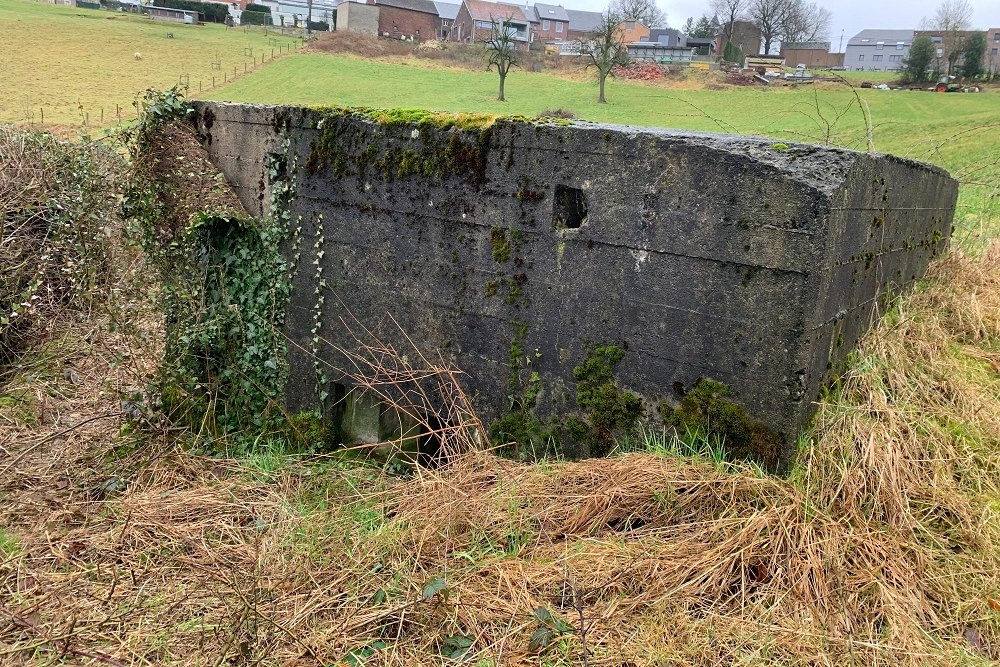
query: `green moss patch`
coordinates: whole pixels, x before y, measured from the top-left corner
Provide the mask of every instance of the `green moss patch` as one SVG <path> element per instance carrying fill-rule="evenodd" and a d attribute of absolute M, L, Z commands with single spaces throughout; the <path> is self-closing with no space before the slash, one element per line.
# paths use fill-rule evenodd
<path fill-rule="evenodd" d="M 310 174 L 328 170 L 339 176 L 353 176 L 359 178 L 376 178 L 386 181 L 417 176 L 441 182 L 453 176 L 474 184 L 481 184 L 484 180 L 495 117 L 476 114 L 441 114 L 416 110 L 391 110 L 344 108 L 320 109 L 322 116 L 318 124 L 319 134 L 312 143 L 305 165 Z M 400 135 L 395 139 L 385 140 L 369 126 L 373 121 L 390 133 Z M 407 136 L 405 129 L 412 131 Z"/>
<path fill-rule="evenodd" d="M 666 425 L 682 430 L 703 431 L 716 436 L 721 440 L 728 457 L 734 460 L 751 460 L 770 468 L 777 465 L 781 448 L 781 439 L 763 424 L 749 416 L 745 410 L 730 398 L 730 390 L 725 384 L 703 377 L 682 398 L 680 405 L 674 407 L 664 403 L 659 406 L 660 415 Z"/>
<path fill-rule="evenodd" d="M 602 345 L 592 349 L 585 360 L 572 371 L 577 384 L 577 403 L 587 416 L 582 418 L 578 417 L 567 420 L 567 432 L 576 440 L 586 445 L 591 456 L 606 456 L 614 447 L 616 438 L 631 433 L 636 429 L 643 414 L 642 402 L 637 395 L 617 387 L 614 377 L 614 368 L 624 359 L 625 349 L 612 345 Z"/>

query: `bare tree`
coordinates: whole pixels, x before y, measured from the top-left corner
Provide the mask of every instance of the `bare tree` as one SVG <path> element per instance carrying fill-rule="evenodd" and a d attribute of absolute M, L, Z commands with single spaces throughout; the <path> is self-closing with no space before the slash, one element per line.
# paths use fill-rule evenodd
<path fill-rule="evenodd" d="M 485 43 L 488 59 L 488 69 L 496 68 L 499 76 L 499 88 L 498 101 L 505 101 L 505 80 L 511 68 L 520 65 L 520 55 L 517 50 L 516 34 L 518 29 L 512 24 L 512 15 L 499 20 L 491 17 L 491 25 L 490 34 Z"/>
<path fill-rule="evenodd" d="M 750 0 L 747 12 L 749 17 L 758 27 L 761 33 L 764 54 L 768 55 L 775 42 L 781 39 L 793 1 L 789 0 Z"/>
<path fill-rule="evenodd" d="M 749 4 L 748 0 L 713 0 L 710 6 L 711 9 L 721 22 L 721 27 L 727 41 L 731 41 L 736 21 L 743 19 Z"/>
<path fill-rule="evenodd" d="M 657 5 L 655 0 L 613 0 L 608 11 L 624 20 L 636 20 L 651 28 L 667 28 L 667 15 Z"/>
<path fill-rule="evenodd" d="M 802 0 L 792 0 L 787 12 L 781 36 L 782 41 L 793 42 L 805 42 L 822 40 L 828 37 L 832 16 L 830 10 L 814 2 L 807 4 Z"/>
<path fill-rule="evenodd" d="M 606 103 L 605 92 L 605 84 L 607 76 L 615 66 L 628 64 L 628 55 L 623 33 L 619 28 L 622 18 L 610 10 L 605 11 L 596 30 L 585 38 L 580 40 L 580 52 L 589 58 L 588 66 L 597 69 L 599 78 L 599 103 Z"/>
<path fill-rule="evenodd" d="M 971 27 L 973 8 L 968 0 L 944 0 L 937 8 L 932 25 L 933 29 L 941 32 L 942 46 L 947 58 L 949 75 L 953 74 L 957 61 L 961 54 L 964 47 L 964 41 Z"/>

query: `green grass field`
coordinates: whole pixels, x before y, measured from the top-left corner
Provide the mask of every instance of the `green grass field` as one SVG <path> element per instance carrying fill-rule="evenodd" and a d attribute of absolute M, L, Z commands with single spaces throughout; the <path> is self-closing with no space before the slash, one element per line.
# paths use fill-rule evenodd
<path fill-rule="evenodd" d="M 596 82 L 571 80 L 542 73 L 515 72 L 507 79 L 507 102 L 496 101 L 497 76 L 493 73 L 393 64 L 341 56 L 299 54 L 268 65 L 257 72 L 206 96 L 218 100 L 297 104 L 427 108 L 435 110 L 535 115 L 546 109 L 568 108 L 583 120 L 772 136 L 790 140 L 833 144 L 863 150 L 867 148 L 866 121 L 857 96 L 870 106 L 875 149 L 932 162 L 951 170 L 964 183 L 958 218 L 965 223 L 962 232 L 976 238 L 1000 221 L 1000 199 L 996 196 L 1000 175 L 1000 94 L 993 92 L 967 95 L 862 89 L 826 84 L 815 91 L 811 86 L 769 89 L 736 86 L 723 90 L 680 88 L 619 81 L 608 81 L 608 104 L 598 104 Z"/>
<path fill-rule="evenodd" d="M 80 126 L 86 113 L 91 127 L 116 123 L 118 107 L 125 118 L 134 116 L 132 103 L 136 93 L 151 87 L 168 88 L 186 77 L 194 94 L 211 86 L 213 76 L 219 84 L 233 77 L 234 67 L 240 76 L 274 51 L 276 57 L 299 44 L 296 39 L 258 30 L 226 29 L 222 25 L 186 26 L 127 14 L 52 5 L 29 0 L 0 0 L 0 25 L 5 26 L 0 44 L 0 122 L 41 122 L 43 113 L 46 125 Z"/>

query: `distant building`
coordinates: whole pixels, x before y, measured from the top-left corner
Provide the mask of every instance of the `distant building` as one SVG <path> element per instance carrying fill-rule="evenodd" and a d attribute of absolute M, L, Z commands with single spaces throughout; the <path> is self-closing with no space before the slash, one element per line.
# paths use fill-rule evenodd
<path fill-rule="evenodd" d="M 732 43 L 741 50 L 744 56 L 755 55 L 760 51 L 762 39 L 760 30 L 754 22 L 738 20 L 733 23 L 732 36 Z M 715 53 L 720 56 L 724 55 L 726 46 L 729 42 L 725 35 L 725 30 L 729 25 L 723 25 L 715 40 Z"/>
<path fill-rule="evenodd" d="M 199 19 L 198 12 L 190 10 L 176 9 L 152 6 L 146 8 L 147 13 L 152 19 L 170 21 L 188 24 L 199 24 Z"/>
<path fill-rule="evenodd" d="M 650 29 L 648 35 L 639 38 L 638 42 L 654 42 L 661 45 L 674 47 L 681 46 L 686 46 L 686 36 L 678 30 L 674 29 Z"/>
<path fill-rule="evenodd" d="M 830 53 L 831 42 L 782 42 L 780 54 L 790 66 L 796 66 L 802 64 L 811 69 L 818 69 L 844 66 L 844 53 Z"/>
<path fill-rule="evenodd" d="M 531 22 L 519 6 L 490 2 L 486 0 L 463 0 L 450 35 L 450 41 L 470 43 L 482 42 L 489 39 L 494 24 L 509 21 L 514 41 L 527 48 L 531 43 Z"/>
<path fill-rule="evenodd" d="M 1000 73 L 1000 28 L 992 28 L 987 31 L 987 48 L 984 55 L 986 72 L 996 75 Z"/>
<path fill-rule="evenodd" d="M 377 36 L 379 32 L 379 21 L 380 7 L 360 2 L 348 1 L 340 4 L 337 8 L 337 30 Z"/>
<path fill-rule="evenodd" d="M 601 12 L 574 10 L 568 9 L 567 14 L 569 18 L 569 38 L 572 40 L 578 40 L 587 36 L 599 30 L 603 16 Z"/>
<path fill-rule="evenodd" d="M 560 42 L 569 40 L 569 25 L 570 19 L 566 9 L 559 5 L 537 3 L 527 9 L 527 13 L 533 24 L 532 29 L 534 39 L 542 40 L 548 42 Z"/>
<path fill-rule="evenodd" d="M 649 37 L 651 33 L 651 29 L 638 20 L 624 20 L 618 26 L 618 31 L 625 44 L 629 44 L 642 41 L 649 41 Z"/>
<path fill-rule="evenodd" d="M 866 29 L 851 38 L 848 42 L 844 56 L 844 66 L 853 71 L 867 71 L 894 72 L 900 70 L 907 55 L 915 34 L 913 30 L 894 30 Z"/>
<path fill-rule="evenodd" d="M 430 0 L 369 0 L 373 4 L 379 8 L 378 23 L 378 32 L 381 37 L 416 41 L 438 38 L 440 23 L 437 6 Z"/>
<path fill-rule="evenodd" d="M 935 30 L 920 30 L 915 32 L 914 38 L 925 36 L 931 39 L 935 48 L 934 69 L 940 72 L 957 75 L 964 62 L 961 52 L 965 40 L 976 31 L 961 31 L 951 32 Z M 997 51 L 1000 46 L 1000 29 L 992 28 L 986 31 L 987 45 L 983 60 L 983 66 L 986 71 L 995 71 L 1000 63 L 997 59 Z M 953 50 L 960 51 L 955 61 L 956 71 L 949 72 L 949 58 Z M 990 59 L 991 55 L 993 59 L 992 64 Z"/>
<path fill-rule="evenodd" d="M 447 41 L 461 5 L 456 3 L 433 1 L 437 10 L 439 22 L 438 35 L 438 40 Z"/>

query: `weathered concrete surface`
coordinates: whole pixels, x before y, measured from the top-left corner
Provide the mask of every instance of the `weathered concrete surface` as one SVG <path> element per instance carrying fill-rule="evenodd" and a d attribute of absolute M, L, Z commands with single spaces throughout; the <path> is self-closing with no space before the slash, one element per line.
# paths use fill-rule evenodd
<path fill-rule="evenodd" d="M 729 386 L 737 402 L 781 436 L 787 462 L 796 436 L 812 418 L 819 390 L 876 317 L 887 293 L 900 291 L 922 276 L 929 260 L 947 247 L 957 193 L 957 183 L 939 168 L 895 157 L 755 138 L 588 124 L 550 125 L 500 120 L 488 132 L 432 129 L 405 124 L 383 125 L 359 118 L 296 108 L 198 103 L 196 125 L 211 156 L 251 212 L 267 215 L 270 155 L 289 155 L 295 191 L 290 207 L 297 238 L 287 252 L 295 267 L 287 334 L 300 348 L 309 349 L 314 312 L 321 312 L 323 337 L 345 343 L 339 318 L 346 308 L 368 326 L 379 327 L 389 313 L 422 345 L 444 351 L 468 376 L 469 387 L 486 422 L 508 409 L 511 341 L 517 341 L 543 382 L 537 410 L 544 416 L 576 410 L 573 371 L 594 344 L 617 344 L 628 351 L 616 372 L 617 383 L 656 405 L 708 376 Z M 316 404 L 312 360 L 293 346 L 287 397 L 292 410 Z M 456 135 L 482 152 L 430 176 L 412 172 L 411 156 L 435 160 Z M 325 281 L 325 302 L 317 308 L 317 274 Z"/>

